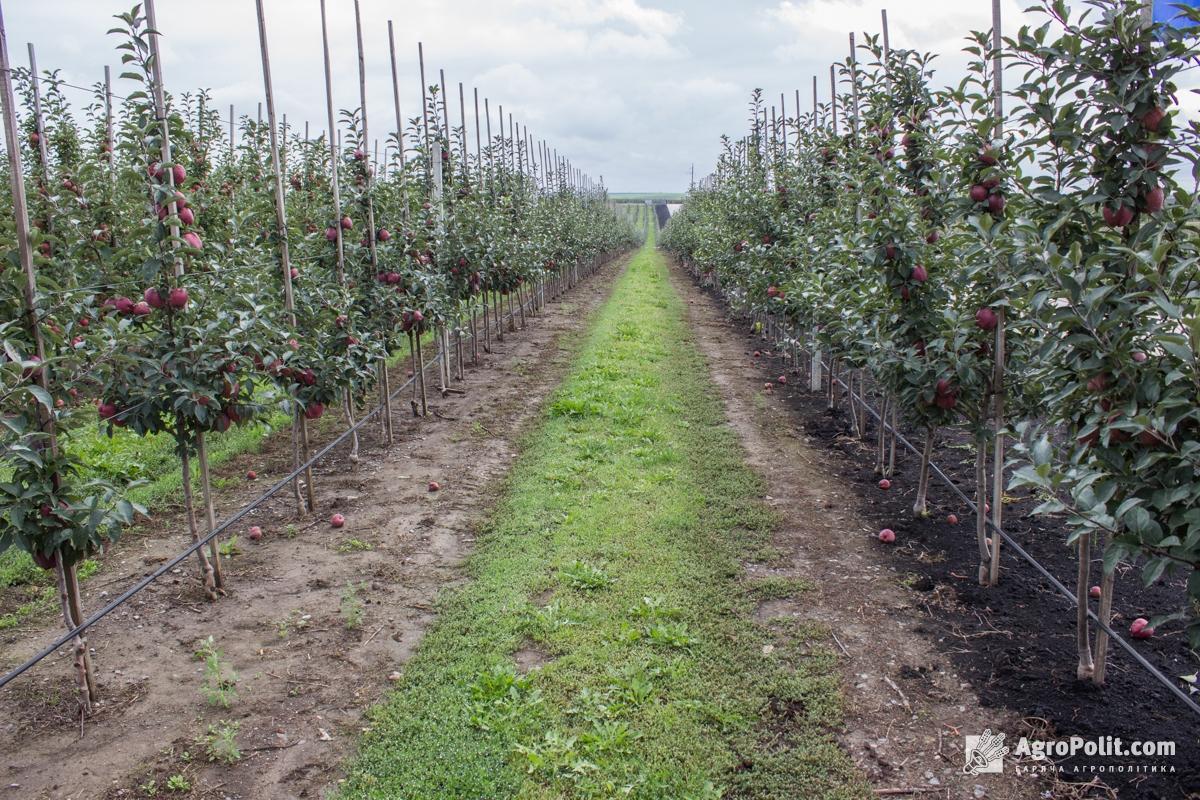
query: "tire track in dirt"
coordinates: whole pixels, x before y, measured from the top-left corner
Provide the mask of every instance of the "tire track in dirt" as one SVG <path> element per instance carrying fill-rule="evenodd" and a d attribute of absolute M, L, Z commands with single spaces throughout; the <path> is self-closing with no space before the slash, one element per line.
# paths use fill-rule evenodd
<path fill-rule="evenodd" d="M 337 778 L 365 723 L 364 711 L 387 690 L 391 674 L 411 656 L 434 617 L 438 591 L 463 579 L 462 565 L 516 455 L 521 436 L 565 373 L 576 340 L 629 260 L 622 256 L 529 320 L 528 329 L 509 334 L 468 371 L 463 393 L 441 398 L 431 389 L 431 416 L 424 421 L 401 415 L 407 400 L 396 403 L 395 445 L 382 447 L 377 425 L 367 426 L 357 466 L 336 452 L 316 470 L 317 512 L 296 520 L 290 493 L 282 492 L 245 519 L 237 555 L 225 560 L 229 597 L 206 604 L 192 560 L 92 628 L 102 706 L 81 732 L 74 711 L 69 653 L 55 655 L 0 694 L 0 798 L 130 798 L 147 796 L 141 787 L 154 780 L 163 796 L 242 799 L 317 797 Z M 151 525 L 155 533 L 126 540 L 109 557 L 104 572 L 84 587 L 85 608 L 92 608 L 178 550 L 184 541 L 182 520 L 165 514 Z M 257 487 L 240 479 L 251 466 L 266 480 L 290 470 L 290 444 L 285 431 L 269 439 L 261 453 L 241 455 L 218 472 L 235 487 L 219 494 L 218 518 L 254 497 Z M 209 635 L 224 654 L 223 661 L 238 674 L 237 699 L 227 710 L 205 703 L 203 666 L 193 653 Z M 209 764 L 198 738 L 222 722 L 236 723 L 241 758 L 232 765 Z M 56 629 L 48 625 L 4 638 L 3 657 L 7 664 L 34 652 Z M 193 787 L 189 794 L 165 791 L 170 776 L 183 775 Z M 347 516 L 345 528 L 333 531 L 326 522 L 335 509 Z M 250 543 L 243 532 L 252 524 L 263 527 L 264 540 Z M 435 479 L 442 490 L 427 491 Z"/>
<path fill-rule="evenodd" d="M 760 370 L 753 360 L 745 332 L 728 320 L 725 309 L 695 285 L 684 269 L 672 260 L 671 279 L 687 303 L 687 317 L 724 403 L 727 419 L 744 447 L 747 463 L 767 482 L 767 501 L 781 518 L 772 543 L 782 555 L 778 561 L 745 564 L 747 577 L 798 577 L 814 582 L 814 588 L 792 599 L 766 601 L 755 616 L 760 623 L 786 615 L 828 627 L 835 646 L 842 652 L 845 724 L 839 740 L 877 789 L 918 789 L 917 797 L 1022 799 L 1039 797 L 1044 786 L 1028 775 L 963 775 L 965 734 L 1019 730 L 1019 720 L 1010 713 L 984 707 L 934 644 L 915 630 L 921 626 L 918 595 L 900 583 L 901 577 L 879 551 L 874 529 L 854 511 L 854 490 L 841 484 L 826 452 L 812 445 L 779 396 L 789 387 L 765 392 Z"/>

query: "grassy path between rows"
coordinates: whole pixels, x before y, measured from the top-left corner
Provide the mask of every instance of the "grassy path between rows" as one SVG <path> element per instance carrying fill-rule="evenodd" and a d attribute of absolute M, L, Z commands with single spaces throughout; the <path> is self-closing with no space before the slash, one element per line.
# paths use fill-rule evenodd
<path fill-rule="evenodd" d="M 374 710 L 360 753 L 350 765 L 342 797 L 399 799 L 508 798 L 848 798 L 865 796 L 860 777 L 830 733 L 842 719 L 835 654 L 799 629 L 780 646 L 779 630 L 752 623 L 754 605 L 763 598 L 803 593 L 803 581 L 778 580 L 749 584 L 740 561 L 769 559 L 772 515 L 760 499 L 761 482 L 748 470 L 683 316 L 683 308 L 651 239 L 633 260 L 583 338 L 566 381 L 551 398 L 538 428 L 527 437 L 502 499 L 467 566 L 471 581 L 440 598 L 439 617 L 388 699 Z"/>

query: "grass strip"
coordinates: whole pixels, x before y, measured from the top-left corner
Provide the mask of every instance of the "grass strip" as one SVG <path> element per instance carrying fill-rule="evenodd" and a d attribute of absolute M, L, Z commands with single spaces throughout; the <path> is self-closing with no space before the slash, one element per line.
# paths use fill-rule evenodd
<path fill-rule="evenodd" d="M 569 376 L 549 401 L 537 430 L 527 436 L 505 492 L 467 567 L 472 581 L 441 596 L 438 617 L 389 697 L 371 712 L 369 729 L 341 789 L 343 799 L 568 798 L 858 798 L 868 795 L 860 777 L 833 737 L 842 714 L 836 655 L 827 645 L 828 632 L 793 622 L 763 627 L 750 621 L 761 589 L 744 580 L 741 560 L 765 557 L 773 518 L 761 498 L 762 484 L 748 468 L 684 319 L 682 305 L 652 238 L 633 260 L 581 342 Z M 803 582 L 772 585 L 769 596 L 804 591 Z"/>

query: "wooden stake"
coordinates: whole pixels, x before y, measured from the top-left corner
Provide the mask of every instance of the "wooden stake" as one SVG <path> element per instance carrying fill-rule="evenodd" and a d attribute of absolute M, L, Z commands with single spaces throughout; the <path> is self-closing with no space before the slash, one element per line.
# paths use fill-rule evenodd
<path fill-rule="evenodd" d="M 354 0 L 357 51 L 359 78 L 361 125 L 360 147 L 365 150 L 370 139 L 368 121 L 365 60 L 359 0 Z M 372 192 L 374 177 L 368 165 L 365 190 L 367 194 L 367 240 L 371 275 L 378 273 L 378 259 L 376 237 L 377 229 Z M 393 440 L 392 410 L 390 394 L 386 390 L 386 380 L 381 380 L 383 417 L 382 426 L 384 437 L 389 446 Z M 358 436 L 355 432 L 351 452 L 351 462 L 358 462 Z M 388 353 L 386 351 L 378 368 L 386 373 Z M 353 401 L 347 388 L 347 407 L 353 409 Z M 354 424 L 351 418 L 350 425 Z"/>
<path fill-rule="evenodd" d="M 831 97 L 830 104 L 832 131 L 833 135 L 836 137 L 838 133 L 838 122 L 837 115 L 838 101 L 835 65 L 830 64 L 830 75 Z"/>
<path fill-rule="evenodd" d="M 36 63 L 35 49 L 33 43 L 28 43 L 31 83 L 34 104 L 33 117 L 38 138 L 38 150 L 39 154 L 42 180 L 48 190 L 50 178 L 47 139 L 41 105 L 40 86 L 40 80 Z"/>
<path fill-rule="evenodd" d="M 1003 432 L 1005 426 L 1006 326 L 1006 308 L 1002 305 L 996 309 L 997 323 L 994 335 L 994 367 L 992 387 L 994 401 L 993 432 L 994 436 L 993 447 L 992 523 L 997 531 L 1001 528 L 1003 519 L 1004 489 L 1005 438 Z M 993 27 L 992 36 L 994 81 L 993 90 L 993 111 L 995 122 L 994 143 L 998 146 L 1003 144 L 1004 113 L 1003 106 L 1003 72 L 1000 0 L 992 0 Z M 999 583 L 1001 542 L 999 535 L 994 533 L 989 576 L 990 586 Z M 1004 258 L 997 258 L 995 270 L 997 284 L 1003 281 L 1005 269 Z M 1102 682 L 1104 673 L 1101 665 L 1099 678 Z"/>
<path fill-rule="evenodd" d="M 404 140 L 403 131 L 404 125 L 401 111 L 393 27 L 393 23 L 389 19 L 388 24 L 389 54 L 390 58 L 397 143 L 398 161 L 401 192 L 402 222 L 407 226 L 408 210 L 406 179 L 404 168 L 405 163 Z"/>
<path fill-rule="evenodd" d="M 340 156 L 332 93 L 332 83 L 330 57 L 327 29 L 326 8 L 326 0 L 320 0 L 321 21 L 326 97 L 327 120 L 329 135 L 328 144 L 331 162 L 331 192 L 333 212 L 333 226 L 336 231 L 336 269 L 340 286 L 345 284 L 344 240 L 342 227 L 340 222 L 342 215 L 339 181 L 339 162 Z"/>
<path fill-rule="evenodd" d="M 297 328 L 291 270 L 283 175 L 275 129 L 275 109 L 263 4 L 263 0 L 256 0 L 256 5 L 265 95 L 270 133 L 270 144 L 273 173 L 276 230 L 275 234 L 279 249 L 285 306 L 292 329 Z M 302 438 L 301 431 L 304 418 L 301 410 L 297 408 L 293 415 L 292 425 L 293 455 L 293 469 L 298 468 L 301 462 L 300 443 Z M 310 510 L 302 500 L 300 476 L 293 480 L 293 496 L 299 516 Z M 305 477 L 310 486 L 312 482 L 311 470 L 307 470 Z"/>
<path fill-rule="evenodd" d="M 473 88 L 474 100 L 474 110 L 475 124 L 477 163 L 477 182 L 482 186 L 483 177 L 482 173 L 483 165 L 483 150 L 481 144 L 481 134 L 479 108 L 479 95 L 478 88 Z"/>
<path fill-rule="evenodd" d="M 463 83 L 459 82 L 458 86 L 460 103 L 460 132 L 462 152 L 462 172 L 464 185 L 469 181 L 469 151 L 466 130 L 465 101 L 464 88 Z"/>
<path fill-rule="evenodd" d="M 104 68 L 105 98 L 105 126 L 106 160 L 110 170 L 114 164 L 114 139 L 113 124 L 111 74 L 110 68 L 107 64 Z"/>
<path fill-rule="evenodd" d="M 428 100 L 425 67 L 423 52 L 423 44 L 418 41 L 419 70 L 420 74 L 422 104 L 421 113 L 423 136 L 423 150 L 427 159 L 431 158 L 430 151 L 430 141 L 428 111 Z M 427 170 L 432 171 L 432 164 L 426 163 Z"/>
<path fill-rule="evenodd" d="M 850 52 L 849 64 L 850 70 L 852 107 L 850 115 L 852 126 L 852 131 L 856 138 L 859 131 L 859 96 L 857 76 L 857 65 L 855 36 L 854 32 L 849 34 Z"/>
<path fill-rule="evenodd" d="M 890 55 L 890 45 L 888 19 L 886 9 L 881 9 L 882 40 L 883 44 L 883 55 L 885 68 Z"/>

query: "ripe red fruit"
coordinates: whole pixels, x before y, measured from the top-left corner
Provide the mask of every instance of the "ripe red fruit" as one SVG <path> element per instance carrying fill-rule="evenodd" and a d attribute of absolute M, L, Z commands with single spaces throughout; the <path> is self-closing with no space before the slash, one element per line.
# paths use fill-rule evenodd
<path fill-rule="evenodd" d="M 166 303 L 174 310 L 180 310 L 186 307 L 189 301 L 189 296 L 187 290 L 181 287 L 176 287 L 170 290 Z"/>
<path fill-rule="evenodd" d="M 951 410 L 955 408 L 957 403 L 957 398 L 955 394 L 938 394 L 935 399 L 935 403 L 940 409 L 947 410 Z"/>
<path fill-rule="evenodd" d="M 195 214 L 191 208 L 181 208 L 178 213 L 181 222 L 186 225 L 193 225 L 195 221 Z"/>
<path fill-rule="evenodd" d="M 100 419 L 106 421 L 114 417 L 118 412 L 117 406 L 115 404 L 107 402 L 102 402 L 98 407 L 98 414 Z"/>
<path fill-rule="evenodd" d="M 1134 215 L 1134 210 L 1130 207 L 1126 206 L 1122 206 L 1117 209 L 1113 209 L 1106 205 L 1102 210 L 1102 216 L 1106 224 L 1111 227 L 1122 228 L 1126 227 L 1133 221 Z"/>
<path fill-rule="evenodd" d="M 926 269 L 923 265 L 917 264 L 913 269 L 911 275 L 912 280 L 918 283 L 924 283 L 928 278 L 928 274 Z"/>
<path fill-rule="evenodd" d="M 387 272 L 384 277 L 386 283 L 391 284 L 398 284 L 400 281 L 402 276 L 396 272 Z"/>
<path fill-rule="evenodd" d="M 952 393 L 952 388 L 951 383 L 946 377 L 938 380 L 935 386 L 935 390 L 938 395 L 944 395 Z"/>
<path fill-rule="evenodd" d="M 299 268 L 291 267 L 289 275 L 294 280 L 298 278 L 300 274 Z"/>
<path fill-rule="evenodd" d="M 1146 447 L 1150 447 L 1165 443 L 1165 438 L 1155 430 L 1151 429 L 1147 429 L 1138 434 L 1137 440 L 1139 444 Z"/>
<path fill-rule="evenodd" d="M 361 161 L 366 159 L 366 155 L 365 151 L 360 148 L 356 148 L 353 153 L 353 156 L 355 160 Z"/>
<path fill-rule="evenodd" d="M 926 237 L 926 242 L 929 244 L 933 244 L 937 242 L 940 238 L 940 233 L 935 230 L 929 233 Z"/>
<path fill-rule="evenodd" d="M 342 528 L 345 523 L 345 516 L 339 513 L 334 513 L 330 519 L 330 525 L 334 528 Z"/>
<path fill-rule="evenodd" d="M 885 478 L 879 481 L 878 485 L 881 490 L 886 490 L 890 489 L 891 483 L 889 479 Z"/>
<path fill-rule="evenodd" d="M 983 202 L 987 199 L 988 191 L 982 184 L 976 184 L 971 187 L 969 195 L 972 201 L 977 202 Z"/>
<path fill-rule="evenodd" d="M 326 229 L 325 236 L 326 240 L 330 242 L 335 242 L 338 237 L 338 231 L 335 226 L 331 226 Z"/>
<path fill-rule="evenodd" d="M 341 227 L 345 230 L 349 230 L 353 228 L 353 222 L 351 218 L 347 215 L 342 217 L 341 222 Z"/>
<path fill-rule="evenodd" d="M 158 309 L 163 308 L 164 302 L 157 288 L 151 287 L 144 290 L 143 297 L 145 301 L 151 308 Z"/>
<path fill-rule="evenodd" d="M 252 470 L 248 470 L 246 474 L 246 480 L 256 480 L 258 476 L 257 475 L 256 471 Z"/>
<path fill-rule="evenodd" d="M 304 416 L 310 420 L 315 420 L 320 418 L 324 412 L 324 405 L 321 403 L 311 403 L 304 409 Z"/>
<path fill-rule="evenodd" d="M 978 156 L 978 161 L 983 164 L 989 166 L 995 166 L 998 162 L 998 158 L 995 149 L 989 146 L 982 149 Z"/>
<path fill-rule="evenodd" d="M 390 240 L 391 236 L 390 232 L 385 228 L 381 228 L 377 234 L 377 239 L 380 241 L 385 242 Z"/>
<path fill-rule="evenodd" d="M 258 541 L 262 539 L 263 533 L 261 527 L 257 526 L 250 526 L 248 533 L 248 538 L 254 541 Z"/>
<path fill-rule="evenodd" d="M 110 301 L 113 307 L 118 313 L 127 314 L 131 312 L 134 304 L 133 301 L 126 297 L 121 296 L 121 297 L 114 298 Z"/>
<path fill-rule="evenodd" d="M 884 252 L 886 259 L 891 260 L 895 260 L 897 253 L 896 248 L 893 244 L 885 245 Z"/>
<path fill-rule="evenodd" d="M 787 379 L 786 375 L 781 375 L 777 378 L 777 382 L 780 384 L 787 384 Z"/>
<path fill-rule="evenodd" d="M 884 543 L 891 543 L 895 542 L 896 536 L 893 530 L 889 528 L 883 528 L 878 534 L 878 539 Z"/>
<path fill-rule="evenodd" d="M 335 325 L 340 328 L 344 328 L 348 321 L 347 315 L 343 314 L 339 314 L 335 319 Z"/>
<path fill-rule="evenodd" d="M 1006 205 L 1006 201 L 1003 195 L 999 193 L 994 193 L 988 199 L 988 208 L 991 213 L 998 214 L 1002 212 Z"/>
<path fill-rule="evenodd" d="M 187 246 L 196 250 L 202 249 L 203 245 L 202 241 L 199 235 L 194 232 L 189 232 L 183 234 L 183 240 Z"/>
<path fill-rule="evenodd" d="M 1143 195 L 1143 207 L 1149 213 L 1156 213 L 1162 210 L 1165 200 L 1164 190 L 1159 186 L 1154 186 Z"/>
<path fill-rule="evenodd" d="M 1147 361 L 1148 357 L 1146 353 L 1141 351 L 1136 351 L 1131 354 L 1132 360 L 1136 363 L 1143 363 Z"/>
<path fill-rule="evenodd" d="M 1157 132 L 1163 121 L 1167 116 L 1165 111 L 1159 107 L 1155 107 L 1143 115 L 1141 119 L 1142 124 L 1145 129 L 1151 132 Z"/>
<path fill-rule="evenodd" d="M 1089 590 L 1089 596 L 1092 598 L 1100 598 L 1102 593 L 1101 587 L 1097 585 L 1092 585 Z"/>
<path fill-rule="evenodd" d="M 1132 637 L 1138 639 L 1147 639 L 1153 636 L 1155 629 L 1149 626 L 1149 621 L 1144 618 L 1139 617 L 1132 621 L 1129 629 Z"/>
<path fill-rule="evenodd" d="M 172 177 L 176 186 L 183 184 L 186 179 L 187 172 L 182 164 L 175 164 L 172 168 Z"/>
<path fill-rule="evenodd" d="M 956 514 L 952 513 L 947 515 L 946 522 L 951 525 L 957 525 L 959 520 Z"/>
<path fill-rule="evenodd" d="M 975 316 L 977 326 L 981 329 L 986 331 L 990 331 L 995 329 L 998 323 L 998 318 L 996 313 L 990 308 L 985 307 L 979 309 Z"/>
<path fill-rule="evenodd" d="M 767 296 L 773 298 L 779 296 L 780 292 L 777 286 L 772 285 L 767 288 Z"/>
<path fill-rule="evenodd" d="M 135 303 L 131 308 L 129 312 L 136 316 L 145 316 L 151 314 L 152 310 L 149 304 L 142 300 L 141 302 Z"/>
<path fill-rule="evenodd" d="M 437 481 L 430 481 L 428 485 L 428 492 L 436 492 L 440 490 L 441 486 Z"/>

